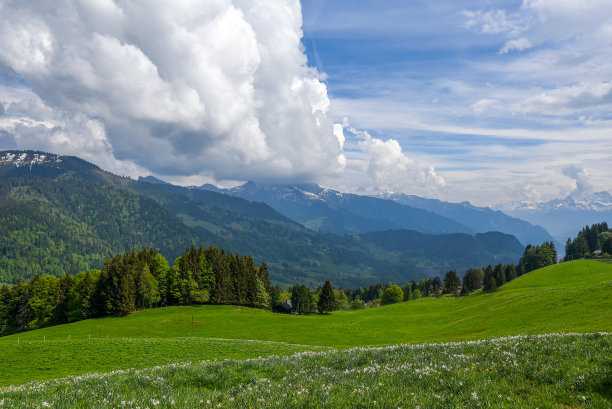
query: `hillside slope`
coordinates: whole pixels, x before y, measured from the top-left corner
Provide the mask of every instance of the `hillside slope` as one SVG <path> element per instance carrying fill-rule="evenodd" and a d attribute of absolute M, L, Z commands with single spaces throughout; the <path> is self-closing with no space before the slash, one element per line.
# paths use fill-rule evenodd
<path fill-rule="evenodd" d="M 210 358 L 210 351 L 203 347 L 203 339 L 259 340 L 303 345 L 343 347 L 405 343 L 452 341 L 522 334 L 539 334 L 543 333 L 612 331 L 612 264 L 581 260 L 552 266 L 526 274 L 504 286 L 497 293 L 485 294 L 477 293 L 461 298 L 422 299 L 373 309 L 336 312 L 328 316 L 318 315 L 306 316 L 284 315 L 259 310 L 225 306 L 174 307 L 143 311 L 121 318 L 108 318 L 83 321 L 0 338 L 0 345 L 6 357 L 0 364 L 0 373 L 9 374 L 15 379 L 43 379 L 71 374 L 131 367 L 142 367 L 175 362 L 178 351 L 193 360 Z M 218 348 L 216 357 L 222 359 L 234 350 L 228 346 L 227 352 Z M 105 359 L 95 358 L 95 351 L 106 350 Z M 156 352 L 164 348 L 169 350 L 168 358 Z M 42 359 L 43 364 L 31 366 L 38 358 Z M 107 337 L 112 348 L 105 348 Z M 3 380 L 5 384 L 11 383 L 11 377 Z M 258 343 L 253 343 L 254 350 L 260 347 Z"/>

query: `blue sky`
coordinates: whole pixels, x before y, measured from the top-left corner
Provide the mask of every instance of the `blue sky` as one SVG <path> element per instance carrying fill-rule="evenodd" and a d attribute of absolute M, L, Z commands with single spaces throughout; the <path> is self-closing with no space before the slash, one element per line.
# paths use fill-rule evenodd
<path fill-rule="evenodd" d="M 612 25 L 609 11 L 604 11 L 605 2 L 587 2 L 505 1 L 434 2 L 424 1 L 337 1 L 307 0 L 303 2 L 304 43 L 310 64 L 325 73 L 334 119 L 346 116 L 353 127 L 387 138 L 398 140 L 406 155 L 419 160 L 424 165 L 431 164 L 447 182 L 447 190 L 437 194 L 450 200 L 459 195 L 463 199 L 490 202 L 479 190 L 489 190 L 495 196 L 503 189 L 510 197 L 501 200 L 542 200 L 576 193 L 575 181 L 562 173 L 567 166 L 579 165 L 592 175 L 591 189 L 604 190 L 611 188 L 608 180 L 612 135 L 609 130 L 612 96 L 609 90 L 610 70 L 597 65 L 610 60 L 610 50 L 596 47 L 610 42 L 610 38 L 600 38 Z"/>
<path fill-rule="evenodd" d="M 35 149 L 78 155 L 116 173 L 135 176 L 151 174 L 179 184 L 217 183 L 228 187 L 250 179 L 272 182 L 314 182 L 344 191 L 370 193 L 392 191 L 495 206 L 514 201 L 541 201 L 611 189 L 612 153 L 612 15 L 609 0 L 435 1 L 254 0 L 178 1 L 172 4 L 161 0 L 62 0 L 52 4 L 40 0 L 0 1 L 0 149 Z"/>

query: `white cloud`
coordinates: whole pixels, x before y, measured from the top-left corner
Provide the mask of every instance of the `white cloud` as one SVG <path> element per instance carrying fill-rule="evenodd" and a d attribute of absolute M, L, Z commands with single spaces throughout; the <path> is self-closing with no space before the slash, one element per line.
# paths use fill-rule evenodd
<path fill-rule="evenodd" d="M 367 170 L 368 174 L 378 190 L 383 190 L 412 193 L 424 193 L 430 195 L 442 191 L 446 186 L 444 179 L 438 174 L 432 166 L 424 167 L 418 164 L 412 159 L 406 156 L 397 140 L 389 139 L 385 141 L 371 136 L 368 132 L 360 132 L 353 129 L 349 131 L 363 139 L 358 144 L 361 149 L 369 155 L 369 160 Z"/>
<path fill-rule="evenodd" d="M 25 0 L 0 4 L 0 61 L 23 78 L 48 109 L 71 114 L 60 127 L 73 136 L 88 121 L 99 123 L 106 142 L 118 160 L 132 162 L 157 174 L 183 176 L 198 174 L 219 179 L 308 179 L 341 173 L 344 165 L 341 142 L 334 133 L 332 120 L 327 116 L 329 98 L 320 74 L 308 66 L 301 42 L 301 8 L 298 0 L 133 1 L 121 0 L 80 1 L 60 0 L 52 3 Z M 83 141 L 66 136 L 65 149 L 78 153 Z M 10 132 L 22 132 L 23 128 L 15 127 Z M 0 93 L 0 100 L 9 98 Z M 93 138 L 96 133 L 84 132 Z"/>
<path fill-rule="evenodd" d="M 0 100 L 0 106 L 6 104 L 4 115 L 0 115 L 0 141 L 2 149 L 30 149 L 70 155 L 77 155 L 106 169 L 111 169 L 118 174 L 133 175 L 145 174 L 146 170 L 128 160 L 120 161 L 115 158 L 112 146 L 106 136 L 104 126 L 100 121 L 89 118 L 81 114 L 69 114 L 54 109 L 48 106 L 37 96 L 30 91 L 23 89 L 15 89 L 7 91 L 6 87 L 0 87 L 0 95 L 8 95 L 5 101 Z"/>
<path fill-rule="evenodd" d="M 499 54 L 505 54 L 511 51 L 521 51 L 533 47 L 532 43 L 526 38 L 522 37 L 520 38 L 507 41 L 503 47 L 499 52 Z"/>
<path fill-rule="evenodd" d="M 575 189 L 572 193 L 572 197 L 576 198 L 580 198 L 588 195 L 594 191 L 593 186 L 591 182 L 591 177 L 585 168 L 576 164 L 575 164 L 565 166 L 561 169 L 561 173 L 566 176 L 570 178 L 574 181 L 575 185 Z"/>
<path fill-rule="evenodd" d="M 516 14 L 512 15 L 508 15 L 505 10 L 498 9 L 487 11 L 488 12 L 466 10 L 462 11 L 462 14 L 466 19 L 464 26 L 468 28 L 478 27 L 482 33 L 489 34 L 504 34 L 515 37 L 525 30 L 526 23 Z"/>
<path fill-rule="evenodd" d="M 475 114 L 481 114 L 486 112 L 495 107 L 500 105 L 500 101 L 496 99 L 482 99 L 471 105 L 471 107 Z"/>
<path fill-rule="evenodd" d="M 541 113 L 549 115 L 567 115 L 575 113 L 585 109 L 612 104 L 612 82 L 588 83 L 582 83 L 559 88 L 553 90 L 547 91 L 514 104 L 513 111 L 523 113 Z"/>

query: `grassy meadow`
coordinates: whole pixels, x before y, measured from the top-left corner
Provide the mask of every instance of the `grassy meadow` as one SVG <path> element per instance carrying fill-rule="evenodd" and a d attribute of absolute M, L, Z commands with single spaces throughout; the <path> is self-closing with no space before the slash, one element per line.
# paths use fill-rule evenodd
<path fill-rule="evenodd" d="M 455 343 L 405 345 L 385 347 L 360 347 L 341 351 L 303 352 L 288 356 L 273 356 L 264 358 L 176 364 L 142 370 L 127 370 L 40 382 L 0 389 L 0 404 L 3 408 L 42 407 L 65 408 L 142 408 L 205 407 L 264 408 L 274 407 L 291 408 L 476 408 L 486 407 L 507 408 L 609 408 L 612 400 L 612 334 L 556 334 L 508 337 L 482 341 L 467 341 Z"/>
<path fill-rule="evenodd" d="M 324 351 L 330 348 L 344 349 L 354 347 L 486 339 L 521 334 L 612 331 L 612 265 L 593 261 L 582 260 L 547 267 L 518 278 L 492 294 L 475 293 L 461 298 L 422 299 L 378 308 L 354 311 L 339 311 L 327 316 L 317 315 L 305 316 L 283 315 L 244 307 L 224 306 L 170 307 L 138 312 L 126 317 L 88 320 L 0 338 L 0 349 L 4 358 L 0 361 L 0 385 L 21 384 L 30 381 L 131 368 L 135 369 L 188 361 L 256 358 L 260 356 L 291 354 L 304 351 Z"/>

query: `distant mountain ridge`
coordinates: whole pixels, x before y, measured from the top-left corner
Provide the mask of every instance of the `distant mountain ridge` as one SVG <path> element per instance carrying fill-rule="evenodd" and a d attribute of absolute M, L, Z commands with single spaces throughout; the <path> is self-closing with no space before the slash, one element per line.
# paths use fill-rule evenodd
<path fill-rule="evenodd" d="M 297 184 L 283 185 L 255 183 L 251 181 L 243 185 L 228 189 L 220 189 L 208 184 L 196 189 L 212 190 L 254 201 L 266 203 L 281 213 L 315 231 L 336 234 L 357 234 L 367 232 L 394 229 L 412 229 L 426 234 L 475 233 L 473 230 L 455 221 L 428 211 L 407 206 L 387 200 L 374 197 L 343 193 L 330 189 L 323 188 L 315 184 Z"/>
<path fill-rule="evenodd" d="M 536 221 L 547 229 L 555 238 L 564 243 L 567 238 L 574 237 L 582 227 L 605 221 L 612 221 L 612 196 L 609 192 L 604 191 L 600 192 L 590 193 L 575 196 L 570 196 L 564 199 L 557 199 L 546 202 L 515 202 L 500 207 L 504 212 L 528 221 Z"/>
<path fill-rule="evenodd" d="M 355 234 L 392 229 L 411 229 L 427 234 L 470 233 L 471 234 L 498 231 L 516 236 L 522 244 L 537 244 L 547 241 L 553 241 L 553 237 L 543 228 L 492 209 L 474 206 L 468 203 L 451 203 L 404 194 L 384 193 L 374 197 L 343 193 L 330 189 L 323 188 L 315 184 L 300 184 L 278 185 L 249 182 L 235 188 L 221 189 L 209 184 L 197 187 L 199 189 L 216 191 L 254 201 L 260 201 L 266 203 L 281 213 L 315 231 L 337 234 Z"/>
<path fill-rule="evenodd" d="M 437 199 L 429 199 L 411 195 L 392 193 L 382 193 L 381 197 L 418 208 L 426 209 L 430 211 L 447 217 L 459 221 L 477 232 L 498 231 L 516 236 L 522 244 L 539 244 L 548 241 L 553 241 L 553 238 L 547 230 L 541 226 L 532 224 L 520 218 L 510 216 L 499 210 L 494 210 L 487 207 L 478 207 L 473 205 L 468 202 L 454 203 L 444 202 Z"/>
<path fill-rule="evenodd" d="M 302 283 L 315 287 L 328 278 L 336 285 L 354 287 L 375 282 L 402 282 L 443 273 L 449 268 L 464 269 L 498 262 L 503 263 L 517 262 L 524 247 L 512 236 L 493 232 L 475 236 L 464 233 L 432 235 L 404 229 L 384 230 L 368 234 L 335 235 L 311 231 L 261 201 L 251 201 L 214 191 L 184 188 L 150 178 L 139 181 L 114 175 L 80 158 L 29 151 L 0 151 L 0 282 L 31 278 L 35 274 L 61 274 L 101 267 L 106 257 L 132 248 L 155 247 L 172 262 L 189 245 L 215 245 L 233 253 L 252 255 L 259 264 L 263 259 L 269 264 L 272 280 L 287 285 Z M 355 219 L 360 223 L 380 221 L 368 217 L 370 198 L 362 202 L 349 197 L 349 204 L 358 210 L 362 205 L 364 217 Z M 313 203 L 324 204 L 303 186 L 299 196 L 308 196 Z M 354 217 L 344 209 L 324 207 L 323 210 Z M 402 209 L 403 205 L 387 201 L 389 212 Z M 328 197 L 342 202 L 342 195 L 331 192 Z M 441 224 L 447 219 L 436 215 Z M 419 215 L 428 213 L 417 208 Z"/>

